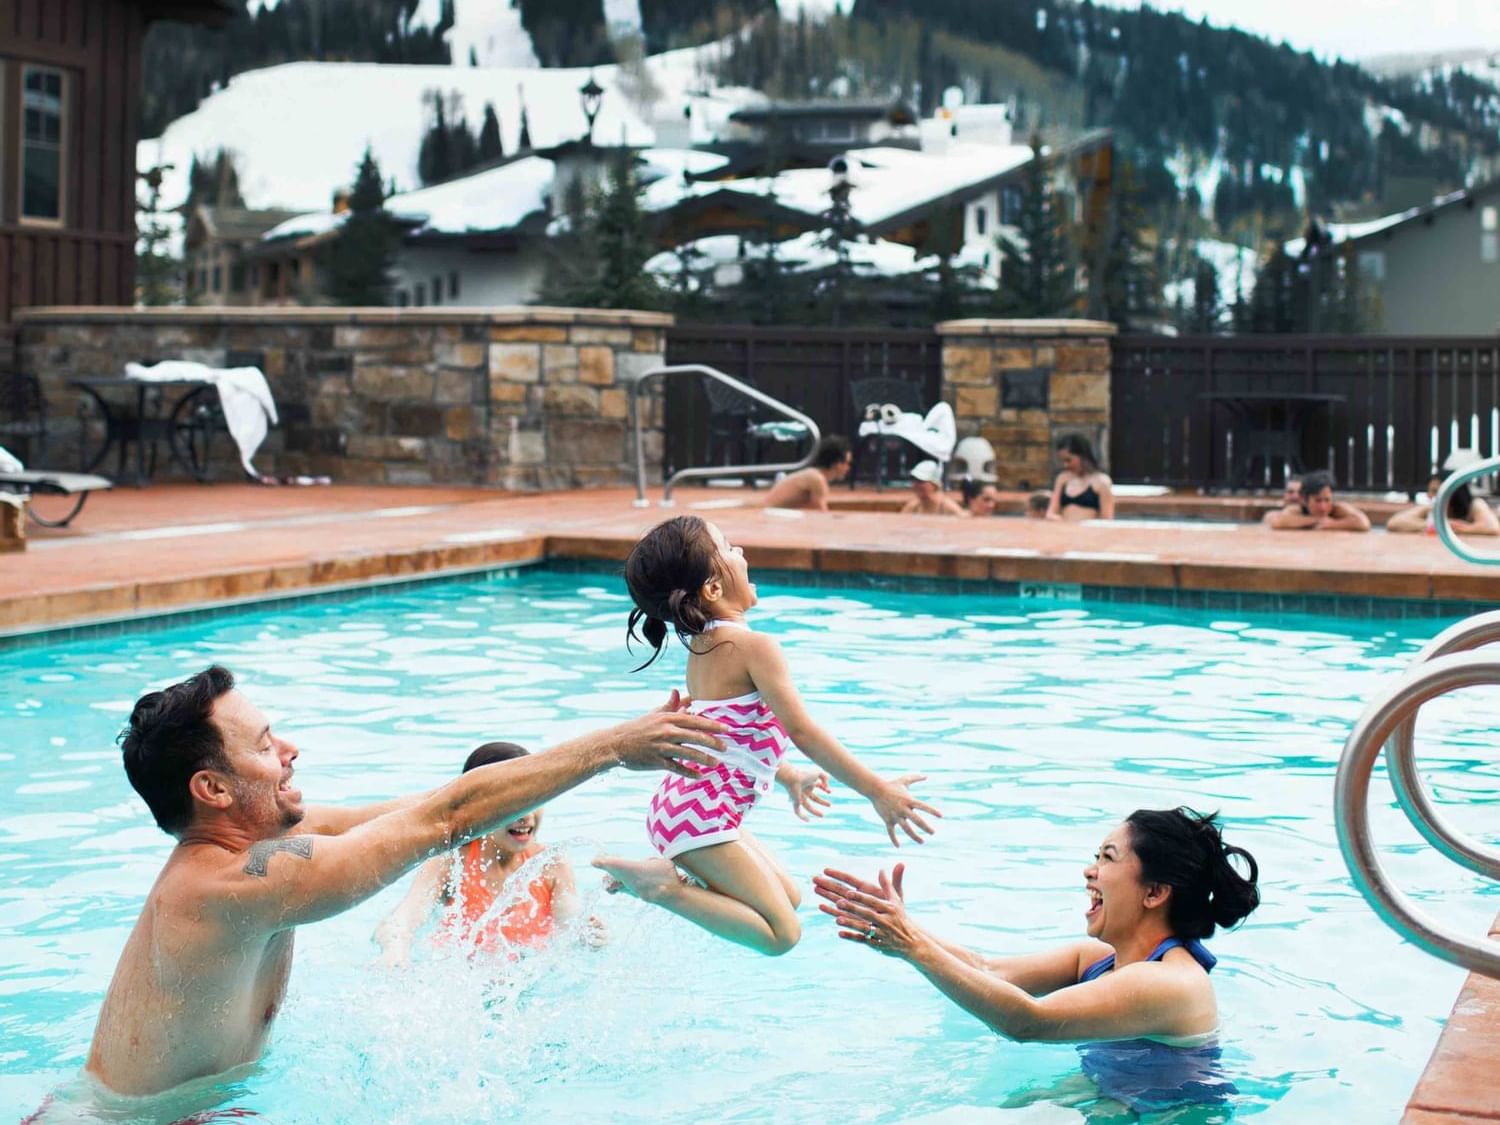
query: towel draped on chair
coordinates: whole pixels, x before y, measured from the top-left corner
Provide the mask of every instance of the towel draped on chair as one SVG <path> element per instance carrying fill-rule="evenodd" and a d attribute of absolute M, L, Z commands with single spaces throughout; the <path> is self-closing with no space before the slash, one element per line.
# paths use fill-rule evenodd
<path fill-rule="evenodd" d="M 126 377 L 149 381 L 198 380 L 214 385 L 218 392 L 227 429 L 237 447 L 245 472 L 253 477 L 260 477 L 252 462 L 271 425 L 278 421 L 275 403 L 263 371 L 256 367 L 214 368 L 199 362 L 168 360 L 149 367 L 136 363 L 126 363 Z"/>
<path fill-rule="evenodd" d="M 866 418 L 860 425 L 858 432 L 860 438 L 875 436 L 893 436 L 903 439 L 928 456 L 944 464 L 950 460 L 957 440 L 955 415 L 947 402 L 939 402 L 930 409 L 925 416 L 903 411 L 891 404 L 871 405 L 866 411 Z"/>

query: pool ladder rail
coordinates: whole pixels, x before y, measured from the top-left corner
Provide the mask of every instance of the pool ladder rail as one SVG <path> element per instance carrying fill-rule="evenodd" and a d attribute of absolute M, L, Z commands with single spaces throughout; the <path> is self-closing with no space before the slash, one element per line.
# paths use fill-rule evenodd
<path fill-rule="evenodd" d="M 633 505 L 638 508 L 650 507 L 646 494 L 646 476 L 642 434 L 640 398 L 647 383 L 655 379 L 689 375 L 705 377 L 726 385 L 739 394 L 784 415 L 801 428 L 809 443 L 805 456 L 800 461 L 774 464 L 702 467 L 680 469 L 664 482 L 660 507 L 673 507 L 672 492 L 683 480 L 772 474 L 798 471 L 813 464 L 821 434 L 818 426 L 811 418 L 783 402 L 715 368 L 700 364 L 658 366 L 645 372 L 632 381 L 630 393 L 630 411 L 634 442 L 637 495 Z"/>
<path fill-rule="evenodd" d="M 1500 979 L 1500 942 L 1470 937 L 1435 920 L 1392 884 L 1379 860 L 1370 837 L 1368 810 L 1369 787 L 1376 761 L 1383 747 L 1394 793 L 1408 819 L 1435 849 L 1460 865 L 1489 879 L 1500 880 L 1500 851 L 1461 834 L 1442 817 L 1418 774 L 1415 758 L 1415 720 L 1422 705 L 1439 696 L 1466 687 L 1500 683 L 1500 654 L 1474 651 L 1500 641 L 1500 610 L 1477 614 L 1448 628 L 1426 645 L 1405 675 L 1370 702 L 1348 737 L 1338 767 L 1335 786 L 1335 819 L 1340 847 L 1355 884 L 1380 917 L 1405 938 L 1430 954 L 1477 973 Z M 1433 503 L 1434 523 L 1440 540 L 1461 559 L 1484 565 L 1500 565 L 1500 554 L 1477 551 L 1459 541 L 1448 523 L 1447 503 L 1454 489 L 1472 479 L 1500 471 L 1500 457 L 1483 460 L 1447 478 Z"/>

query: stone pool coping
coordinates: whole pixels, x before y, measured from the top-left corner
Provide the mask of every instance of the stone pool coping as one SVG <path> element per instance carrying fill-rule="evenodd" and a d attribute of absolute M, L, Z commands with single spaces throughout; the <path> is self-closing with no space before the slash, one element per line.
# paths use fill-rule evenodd
<path fill-rule="evenodd" d="M 1440 1123 L 1492 1123 L 1500 1120 L 1500 981 L 1471 972 L 1463 986 L 1426 1067 L 1406 1107 L 1401 1125 L 1436 1125 Z M 1500 915 L 1490 927 L 1489 938 L 1500 940 Z"/>

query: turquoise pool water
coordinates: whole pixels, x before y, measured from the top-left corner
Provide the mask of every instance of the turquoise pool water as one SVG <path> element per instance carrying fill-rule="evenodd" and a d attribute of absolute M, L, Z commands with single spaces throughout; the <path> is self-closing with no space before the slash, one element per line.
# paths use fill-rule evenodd
<path fill-rule="evenodd" d="M 1394 1120 L 1432 1047 L 1462 975 L 1400 943 L 1353 892 L 1336 849 L 1330 815 L 1333 762 L 1362 701 L 1444 623 L 1361 624 L 1344 619 L 1224 615 L 1120 606 L 1087 609 L 1033 601 L 763 587 L 759 624 L 782 640 L 814 712 L 878 770 L 926 772 L 925 792 L 948 814 L 932 844 L 901 849 L 913 911 L 934 929 L 989 952 L 1020 951 L 1082 933 L 1082 867 L 1109 827 L 1135 807 L 1182 803 L 1223 810 L 1232 838 L 1261 861 L 1265 905 L 1242 929 L 1214 940 L 1227 1069 L 1242 1092 L 1231 1112 L 1273 1120 Z M 565 848 L 611 937 L 601 952 L 554 947 L 500 978 L 436 959 L 396 974 L 376 967 L 370 932 L 404 887 L 300 934 L 288 1001 L 265 1059 L 223 1092 L 223 1104 L 256 1109 L 277 1123 L 440 1122 L 536 1118 L 620 1120 L 1075 1121 L 1099 1110 L 1062 1105 L 1079 1072 L 1071 1047 L 1007 1044 L 945 1002 L 908 967 L 840 942 L 808 904 L 802 946 L 779 961 L 752 956 L 639 903 L 601 896 L 587 862 L 599 847 L 646 855 L 643 813 L 654 779 L 621 773 L 553 802 L 540 838 Z M 0 1108 L 18 1117 L 78 1071 L 118 952 L 169 846 L 124 780 L 113 739 L 137 694 L 215 661 L 228 665 L 301 752 L 298 779 L 309 801 L 354 804 L 444 782 L 476 742 L 500 737 L 536 747 L 652 707 L 681 674 L 681 655 L 634 677 L 622 641 L 627 606 L 617 579 L 530 571 L 509 579 L 435 584 L 345 601 L 246 612 L 188 626 L 0 653 L 0 763 Z M 1500 778 L 1485 723 L 1494 701 L 1477 692 L 1440 702 L 1423 721 L 1418 744 L 1439 798 L 1471 832 L 1492 831 Z M 864 803 L 844 790 L 826 822 L 803 826 L 778 798 L 756 813 L 755 826 L 802 881 L 830 862 L 868 873 L 896 858 Z M 1437 909 L 1481 934 L 1500 898 L 1420 845 L 1379 778 L 1375 824 L 1397 878 Z M 1217 1120 L 1193 1109 L 1173 1120 Z"/>

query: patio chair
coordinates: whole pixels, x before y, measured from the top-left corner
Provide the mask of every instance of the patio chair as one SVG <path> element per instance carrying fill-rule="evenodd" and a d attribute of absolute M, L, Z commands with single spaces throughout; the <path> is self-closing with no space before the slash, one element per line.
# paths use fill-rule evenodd
<path fill-rule="evenodd" d="M 728 385 L 712 378 L 704 378 L 702 382 L 710 408 L 708 464 L 757 464 L 760 456 L 761 436 L 754 432 L 754 420 L 759 404 Z M 730 458 L 731 450 L 736 456 Z"/>
<path fill-rule="evenodd" d="M 46 458 L 48 433 L 47 406 L 38 378 L 30 375 L 15 372 L 0 378 L 0 445 L 9 449 L 27 463 L 42 463 Z"/>
<path fill-rule="evenodd" d="M 31 519 L 41 526 L 51 528 L 67 527 L 83 508 L 90 493 L 112 489 L 112 482 L 103 477 L 89 474 L 40 470 L 0 472 L 0 490 L 32 497 L 26 509 Z M 36 505 L 36 496 L 61 496 L 58 510 L 39 511 Z"/>
<path fill-rule="evenodd" d="M 854 410 L 854 420 L 849 430 L 849 434 L 857 434 L 869 411 L 890 403 L 904 413 L 925 413 L 918 384 L 899 378 L 882 376 L 850 381 L 849 388 Z M 903 438 L 893 435 L 872 435 L 853 444 L 854 459 L 849 478 L 850 488 L 854 487 L 865 454 L 873 449 L 876 461 L 875 477 L 877 490 L 883 488 L 888 451 L 895 450 L 899 457 L 899 475 L 905 476 L 910 447 Z"/>

